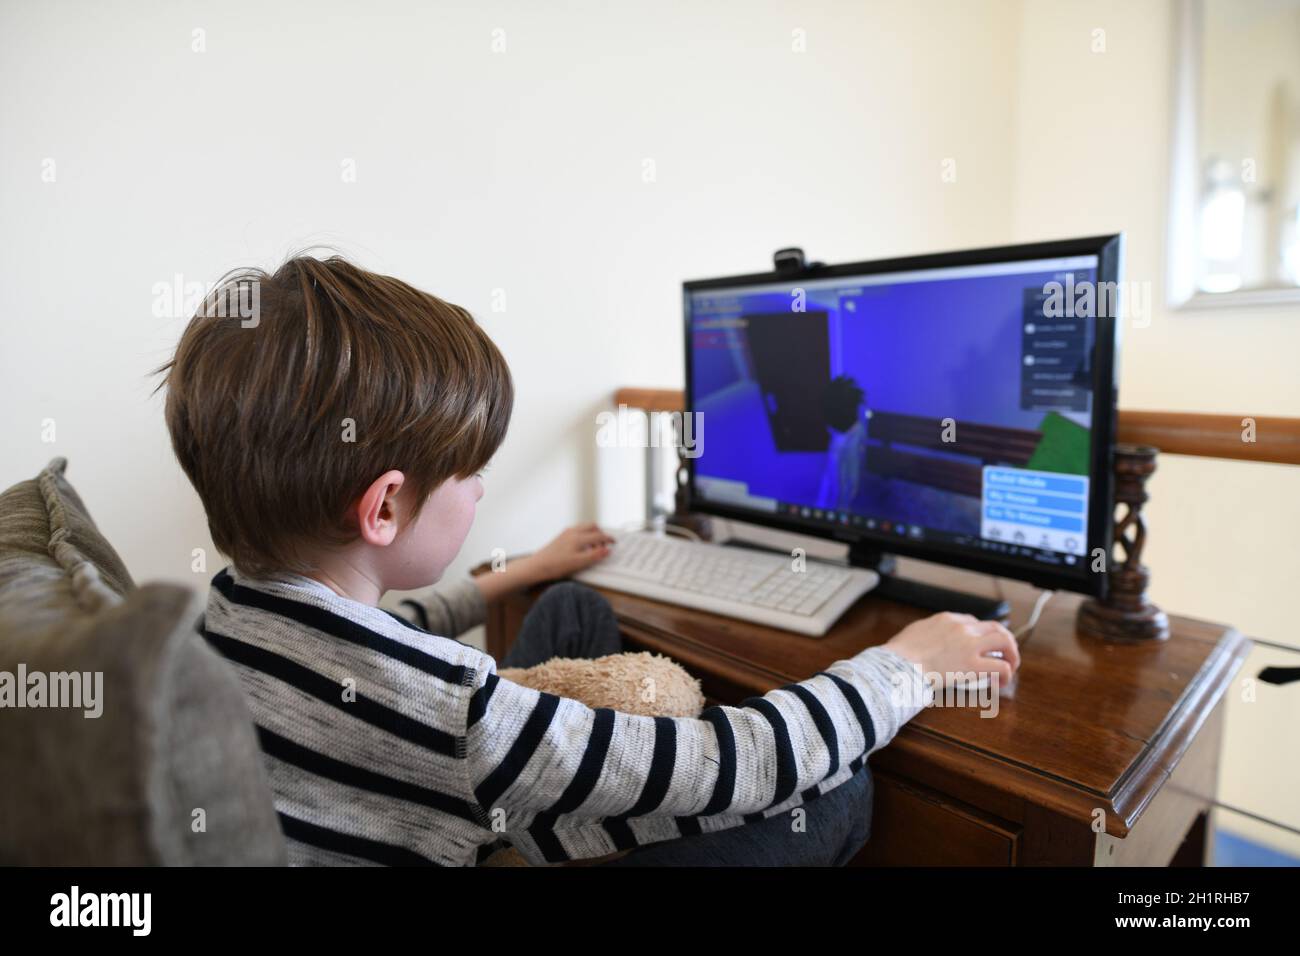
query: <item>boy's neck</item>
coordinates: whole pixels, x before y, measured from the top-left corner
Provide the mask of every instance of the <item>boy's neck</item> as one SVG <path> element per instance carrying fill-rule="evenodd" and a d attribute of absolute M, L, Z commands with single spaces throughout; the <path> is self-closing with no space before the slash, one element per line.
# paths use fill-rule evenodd
<path fill-rule="evenodd" d="M 310 570 L 303 572 L 304 576 L 323 584 L 340 596 L 370 606 L 378 606 L 379 602 L 386 590 L 369 572 L 346 561 L 335 560 L 327 562 L 316 562 Z"/>

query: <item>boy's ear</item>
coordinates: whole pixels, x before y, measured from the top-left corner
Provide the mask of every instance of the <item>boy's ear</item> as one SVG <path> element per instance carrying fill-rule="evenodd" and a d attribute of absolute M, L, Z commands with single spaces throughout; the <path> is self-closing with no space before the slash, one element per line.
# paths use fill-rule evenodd
<path fill-rule="evenodd" d="M 394 540 L 399 529 L 396 497 L 405 480 L 403 472 L 393 470 L 383 474 L 368 487 L 356 504 L 359 534 L 366 543 L 378 546 L 386 546 Z"/>

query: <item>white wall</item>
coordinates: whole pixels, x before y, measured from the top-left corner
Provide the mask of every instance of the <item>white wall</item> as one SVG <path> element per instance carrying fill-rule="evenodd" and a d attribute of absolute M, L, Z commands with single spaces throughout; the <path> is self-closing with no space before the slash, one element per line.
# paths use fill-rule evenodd
<path fill-rule="evenodd" d="M 689 277 L 766 269 L 773 249 L 796 242 L 830 260 L 1002 241 L 1008 232 L 1014 66 L 1008 54 L 1016 26 L 1014 4 L 515 3 L 357 5 L 333 0 L 304 7 L 250 2 L 9 4 L 0 9 L 0 277 L 6 317 L 0 393 L 5 447 L 0 484 L 30 476 L 55 454 L 70 458 L 69 475 L 138 578 L 207 579 L 190 571 L 192 548 L 211 548 L 199 503 L 173 461 L 148 371 L 167 358 L 185 318 L 152 316 L 155 282 L 212 280 L 245 262 L 270 266 L 303 241 L 330 241 L 362 261 L 471 308 L 502 347 L 518 379 L 513 428 L 489 475 L 479 519 L 454 573 L 497 548 L 528 550 L 577 519 L 630 520 L 640 513 L 639 453 L 597 450 L 595 417 L 622 384 L 682 385 L 680 281 Z M 940 182 L 942 158 L 959 157 L 957 183 Z M 206 30 L 206 53 L 191 52 L 193 29 Z M 356 183 L 341 182 L 341 162 L 356 160 Z M 42 443 L 41 422 L 54 418 L 57 441 Z M 505 290 L 506 312 L 492 312 L 493 289 Z M 44 159 L 55 160 L 56 182 L 41 181 Z M 504 30 L 505 52 L 492 52 L 495 29 Z M 804 31 L 807 52 L 794 53 L 795 29 Z M 646 159 L 654 162 L 655 181 L 643 181 Z"/>

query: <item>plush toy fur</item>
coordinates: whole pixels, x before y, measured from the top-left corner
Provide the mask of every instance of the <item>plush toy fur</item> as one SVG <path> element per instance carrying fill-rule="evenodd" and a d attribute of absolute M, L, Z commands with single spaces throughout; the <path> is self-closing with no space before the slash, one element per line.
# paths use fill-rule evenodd
<path fill-rule="evenodd" d="M 578 700 L 593 708 L 602 707 L 644 716 L 698 717 L 705 702 L 698 682 L 678 664 L 665 656 L 643 652 L 616 654 L 594 659 L 555 658 L 530 668 L 508 668 L 497 671 L 501 677 L 537 690 Z"/>
<path fill-rule="evenodd" d="M 499 676 L 527 687 L 580 701 L 594 708 L 602 707 L 644 716 L 698 717 L 704 707 L 704 697 L 698 680 L 690 676 L 681 665 L 662 655 L 641 652 L 616 654 L 596 659 L 577 659 L 555 658 L 530 668 L 507 668 L 498 670 Z M 481 864 L 487 866 L 528 865 L 513 847 L 495 853 Z M 574 865 L 588 865 L 596 861 L 574 861 Z M 624 853 L 618 853 L 602 859 L 612 859 Z"/>

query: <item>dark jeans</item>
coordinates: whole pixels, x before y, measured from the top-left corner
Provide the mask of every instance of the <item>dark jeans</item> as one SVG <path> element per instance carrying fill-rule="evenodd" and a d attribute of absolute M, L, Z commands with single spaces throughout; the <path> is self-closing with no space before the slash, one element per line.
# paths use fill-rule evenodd
<path fill-rule="evenodd" d="M 802 805 L 805 811 L 802 832 L 792 828 L 793 816 L 788 812 L 721 831 L 699 834 L 639 847 L 619 858 L 599 865 L 608 866 L 844 866 L 869 838 L 873 789 L 870 770 L 865 765 L 857 774 L 837 787 Z M 530 667 L 556 657 L 595 658 L 623 651 L 622 641 L 611 606 L 598 592 L 578 582 L 565 581 L 550 586 L 526 615 L 514 645 L 501 662 L 500 667 Z"/>

